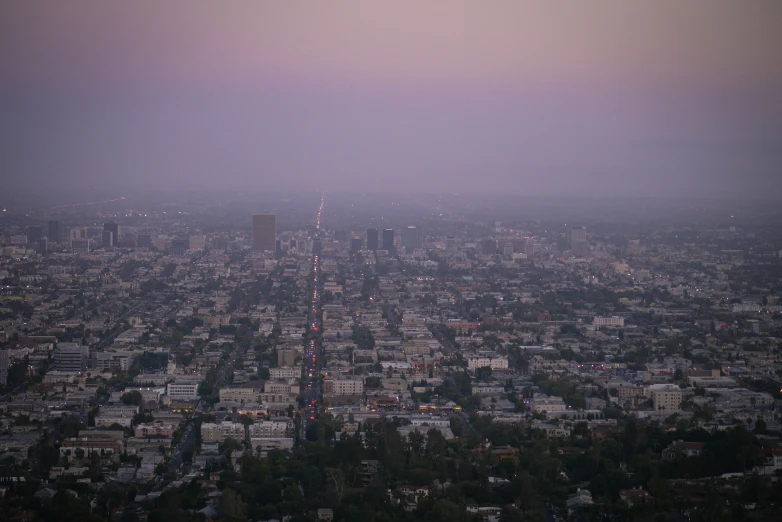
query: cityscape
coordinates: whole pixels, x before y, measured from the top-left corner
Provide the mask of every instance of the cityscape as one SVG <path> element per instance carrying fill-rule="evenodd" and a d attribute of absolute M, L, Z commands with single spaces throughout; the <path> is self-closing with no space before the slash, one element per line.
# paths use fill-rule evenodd
<path fill-rule="evenodd" d="M 0 168 L 0 522 L 390 522 L 782 521 L 782 120 L 781 4 L 713 1 L 636 3 L 439 2 L 201 3 L 171 1 L 110 4 L 80 0 L 61 4 L 28 2 L 0 7 L 9 45 L 0 46 L 6 116 L 0 123 L 5 161 Z"/>

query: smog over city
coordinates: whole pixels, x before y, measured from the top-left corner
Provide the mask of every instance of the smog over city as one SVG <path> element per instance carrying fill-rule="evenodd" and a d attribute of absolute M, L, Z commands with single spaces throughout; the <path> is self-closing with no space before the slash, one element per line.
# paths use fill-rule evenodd
<path fill-rule="evenodd" d="M 621 1 L 437 0 L 291 2 L 148 0 L 129 2 L 28 0 L 0 5 L 0 520 L 15 521 L 491 521 L 782 521 L 782 2 L 772 0 Z"/>

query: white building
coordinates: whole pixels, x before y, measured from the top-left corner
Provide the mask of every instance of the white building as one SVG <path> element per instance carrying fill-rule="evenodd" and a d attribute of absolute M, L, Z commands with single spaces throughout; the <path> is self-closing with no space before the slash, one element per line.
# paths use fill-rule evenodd
<path fill-rule="evenodd" d="M 286 434 L 288 429 L 292 427 L 290 422 L 282 421 L 261 421 L 249 426 L 248 429 L 250 439 L 259 438 L 277 438 L 284 437 Z"/>
<path fill-rule="evenodd" d="M 324 390 L 326 393 L 330 393 L 338 395 L 359 395 L 363 393 L 364 389 L 364 384 L 362 379 L 346 378 L 342 378 L 340 379 L 326 379 L 324 385 Z"/>
<path fill-rule="evenodd" d="M 530 408 L 535 412 L 540 412 L 553 413 L 566 411 L 567 408 L 562 398 L 553 396 L 535 395 L 531 401 Z"/>
<path fill-rule="evenodd" d="M 593 326 L 598 328 L 605 327 L 624 327 L 624 318 L 617 316 L 612 316 L 610 317 L 595 317 L 593 320 Z"/>
<path fill-rule="evenodd" d="M 651 396 L 653 400 L 653 406 L 656 411 L 676 411 L 680 410 L 682 399 L 682 392 L 678 385 L 668 384 L 651 385 L 648 392 Z"/>
<path fill-rule="evenodd" d="M 502 369 L 508 369 L 508 358 L 504 356 L 484 354 L 475 356 L 471 356 L 467 358 L 468 365 L 468 369 L 474 371 L 478 368 L 489 367 L 493 370 Z"/>
<path fill-rule="evenodd" d="M 67 343 L 63 342 L 56 345 L 54 352 L 54 364 L 53 369 L 58 371 L 73 372 L 86 371 L 89 361 L 89 347 L 79 345 L 75 343 Z"/>
<path fill-rule="evenodd" d="M 266 456 L 270 450 L 287 450 L 293 448 L 293 438 L 279 437 L 263 437 L 259 438 L 252 438 L 250 440 L 253 452 L 260 452 L 261 456 Z"/>
<path fill-rule="evenodd" d="M 199 399 L 198 391 L 199 383 L 195 382 L 176 382 L 167 384 L 167 394 L 170 399 Z"/>
<path fill-rule="evenodd" d="M 295 379 L 301 377 L 301 367 L 277 367 L 275 368 L 270 368 L 269 370 L 270 378 L 275 380 L 282 379 Z"/>

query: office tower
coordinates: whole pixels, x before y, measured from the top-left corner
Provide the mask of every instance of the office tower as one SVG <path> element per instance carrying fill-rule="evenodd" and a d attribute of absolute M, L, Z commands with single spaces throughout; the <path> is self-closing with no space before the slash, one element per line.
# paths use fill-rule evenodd
<path fill-rule="evenodd" d="M 368 250 L 374 251 L 378 250 L 379 246 L 378 235 L 378 229 L 374 228 L 369 228 L 371 229 L 367 229 L 367 242 L 366 242 Z"/>
<path fill-rule="evenodd" d="M 151 237 L 149 234 L 137 235 L 137 248 L 142 249 L 150 249 L 152 246 Z"/>
<path fill-rule="evenodd" d="M 512 243 L 508 242 L 503 245 L 503 256 L 506 257 L 510 257 L 513 255 L 514 251 L 514 247 Z"/>
<path fill-rule="evenodd" d="M 114 222 L 108 222 L 104 223 L 103 230 L 103 248 L 118 247 L 119 245 L 119 225 Z M 109 233 L 107 236 L 107 232 Z"/>
<path fill-rule="evenodd" d="M 253 250 L 261 252 L 264 251 L 276 251 L 276 214 L 263 212 L 253 214 Z"/>
<path fill-rule="evenodd" d="M 72 241 L 75 239 L 87 239 L 87 231 L 86 227 L 77 227 L 69 229 L 69 240 Z"/>
<path fill-rule="evenodd" d="M 42 237 L 39 242 L 39 246 L 40 246 L 39 250 L 41 255 L 43 255 L 47 253 L 48 249 L 48 238 L 46 237 Z"/>
<path fill-rule="evenodd" d="M 351 241 L 351 251 L 356 252 L 361 250 L 363 246 L 363 242 L 361 238 L 352 238 Z"/>
<path fill-rule="evenodd" d="M 312 247 L 312 253 L 318 255 L 321 253 L 322 249 L 322 242 L 321 238 L 316 238 L 313 240 Z"/>
<path fill-rule="evenodd" d="M 282 251 L 282 245 L 281 240 L 277 239 L 275 241 L 275 251 L 276 255 L 281 255 Z"/>
<path fill-rule="evenodd" d="M 384 229 L 382 232 L 382 245 L 383 249 L 390 252 L 394 252 L 394 229 Z"/>
<path fill-rule="evenodd" d="M 495 239 L 489 239 L 491 238 L 482 240 L 482 253 L 485 255 L 495 255 L 497 250 L 497 243 Z"/>
<path fill-rule="evenodd" d="M 413 226 L 409 226 L 401 230 L 401 237 L 402 245 L 408 252 L 417 249 L 423 248 L 423 236 L 422 231 L 419 227 Z"/>
<path fill-rule="evenodd" d="M 576 256 L 584 256 L 588 254 L 589 250 L 586 233 L 586 227 L 576 227 L 571 230 L 571 252 Z"/>
<path fill-rule="evenodd" d="M 177 237 L 172 240 L 170 251 L 172 255 L 184 255 L 186 251 L 190 249 L 189 241 L 189 237 Z"/>
<path fill-rule="evenodd" d="M 59 221 L 53 220 L 48 221 L 48 240 L 53 243 L 58 243 L 60 240 L 60 230 Z"/>
<path fill-rule="evenodd" d="M 290 249 L 294 249 L 297 247 L 297 243 L 296 239 L 291 239 L 289 243 L 289 245 Z"/>
<path fill-rule="evenodd" d="M 534 257 L 535 249 L 533 242 L 527 241 L 524 247 L 524 252 L 526 255 L 528 259 L 530 259 Z"/>
<path fill-rule="evenodd" d="M 71 252 L 74 254 L 89 254 L 90 248 L 90 239 L 81 239 L 77 238 L 71 240 Z"/>
<path fill-rule="evenodd" d="M 203 250 L 205 247 L 205 235 L 191 235 L 189 238 L 189 248 L 192 250 Z"/>
<path fill-rule="evenodd" d="M 43 231 L 42 227 L 38 226 L 30 226 L 28 230 L 27 240 L 29 244 L 34 244 L 39 243 L 43 235 Z"/>
<path fill-rule="evenodd" d="M 54 369 L 59 371 L 78 372 L 86 370 L 89 359 L 89 347 L 79 345 L 75 343 L 67 343 L 58 343 L 54 351 Z"/>

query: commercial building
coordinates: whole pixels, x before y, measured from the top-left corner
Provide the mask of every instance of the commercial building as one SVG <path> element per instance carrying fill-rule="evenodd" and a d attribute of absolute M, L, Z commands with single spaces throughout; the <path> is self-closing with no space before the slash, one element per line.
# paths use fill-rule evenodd
<path fill-rule="evenodd" d="M 382 246 L 384 250 L 391 252 L 395 252 L 394 241 L 394 229 L 384 229 L 382 233 Z"/>
<path fill-rule="evenodd" d="M 103 230 L 103 247 L 107 248 L 119 246 L 119 225 L 114 222 L 108 222 L 104 223 Z"/>
<path fill-rule="evenodd" d="M 624 318 L 617 316 L 613 316 L 611 317 L 595 317 L 592 324 L 596 327 L 624 327 Z"/>
<path fill-rule="evenodd" d="M 251 439 L 256 438 L 283 437 L 286 435 L 288 429 L 293 427 L 291 422 L 285 421 L 261 421 L 253 424 L 248 427 L 248 434 Z"/>
<path fill-rule="evenodd" d="M 251 438 L 250 442 L 254 453 L 258 453 L 263 457 L 267 456 L 269 451 L 276 450 L 288 450 L 293 448 L 293 438 L 279 437 L 261 437 L 259 438 Z"/>
<path fill-rule="evenodd" d="M 589 246 L 587 240 L 586 231 L 586 227 L 575 227 L 571 230 L 570 245 L 572 254 L 576 256 L 584 256 L 588 254 L 589 250 Z"/>
<path fill-rule="evenodd" d="M 154 437 L 159 438 L 164 438 L 168 439 L 172 438 L 177 427 L 173 424 L 168 424 L 160 422 L 152 422 L 154 423 L 140 424 L 135 427 L 134 432 L 135 437 L 142 438 Z"/>
<path fill-rule="evenodd" d="M 87 369 L 89 361 L 89 347 L 79 345 L 75 343 L 58 343 L 54 351 L 54 370 L 69 372 L 79 372 Z"/>
<path fill-rule="evenodd" d="M 204 250 L 206 243 L 206 235 L 190 235 L 189 238 L 189 248 L 192 250 Z"/>
<path fill-rule="evenodd" d="M 152 243 L 150 234 L 137 235 L 137 247 L 140 249 L 148 249 L 152 248 Z"/>
<path fill-rule="evenodd" d="M 242 403 L 257 402 L 260 391 L 261 390 L 250 387 L 238 387 L 234 388 L 221 388 L 219 391 L 219 397 L 221 402 L 235 402 Z"/>
<path fill-rule="evenodd" d="M 544 412 L 549 413 L 564 412 L 567 408 L 561 397 L 540 395 L 536 394 L 532 399 L 530 403 L 530 407 L 533 412 Z"/>
<path fill-rule="evenodd" d="M 71 240 L 71 252 L 75 254 L 79 254 L 83 255 L 85 254 L 89 254 L 90 248 L 90 239 L 82 239 L 76 238 Z"/>
<path fill-rule="evenodd" d="M 283 349 L 277 351 L 278 361 L 278 367 L 289 366 L 294 366 L 295 362 L 296 352 L 293 350 L 289 350 Z"/>
<path fill-rule="evenodd" d="M 374 228 L 367 229 L 366 238 L 367 250 L 374 251 L 378 250 L 379 242 L 378 229 Z"/>
<path fill-rule="evenodd" d="M 301 377 L 301 368 L 296 366 L 282 366 L 284 367 L 271 368 L 269 369 L 270 379 L 293 379 Z"/>
<path fill-rule="evenodd" d="M 423 248 L 423 232 L 418 226 L 409 226 L 402 229 L 401 236 L 402 246 L 408 251 Z"/>
<path fill-rule="evenodd" d="M 490 239 L 484 239 L 481 244 L 482 248 L 482 253 L 485 255 L 492 255 L 496 254 L 497 250 L 497 241 L 494 239 L 488 238 Z"/>
<path fill-rule="evenodd" d="M 504 356 L 494 355 L 479 355 L 475 356 L 467 357 L 468 369 L 475 371 L 477 368 L 489 367 L 493 370 L 502 369 L 508 369 L 508 358 Z"/>
<path fill-rule="evenodd" d="M 59 221 L 53 220 L 48 221 L 48 235 L 47 235 L 49 242 L 56 243 L 60 241 L 60 225 Z"/>
<path fill-rule="evenodd" d="M 265 212 L 253 214 L 253 250 L 261 252 L 264 251 L 270 251 L 274 252 L 276 249 L 276 214 Z"/>
<path fill-rule="evenodd" d="M 28 229 L 27 240 L 29 244 L 38 244 L 43 236 L 43 231 L 42 227 L 38 226 L 30 226 Z"/>
<path fill-rule="evenodd" d="M 198 399 L 198 389 L 199 383 L 195 382 L 175 382 L 167 384 L 167 394 L 170 399 Z"/>
<path fill-rule="evenodd" d="M 359 395 L 363 393 L 364 389 L 364 384 L 362 379 L 350 379 L 345 378 L 341 379 L 326 379 L 324 382 L 324 393 L 331 393 L 337 395 Z"/>

